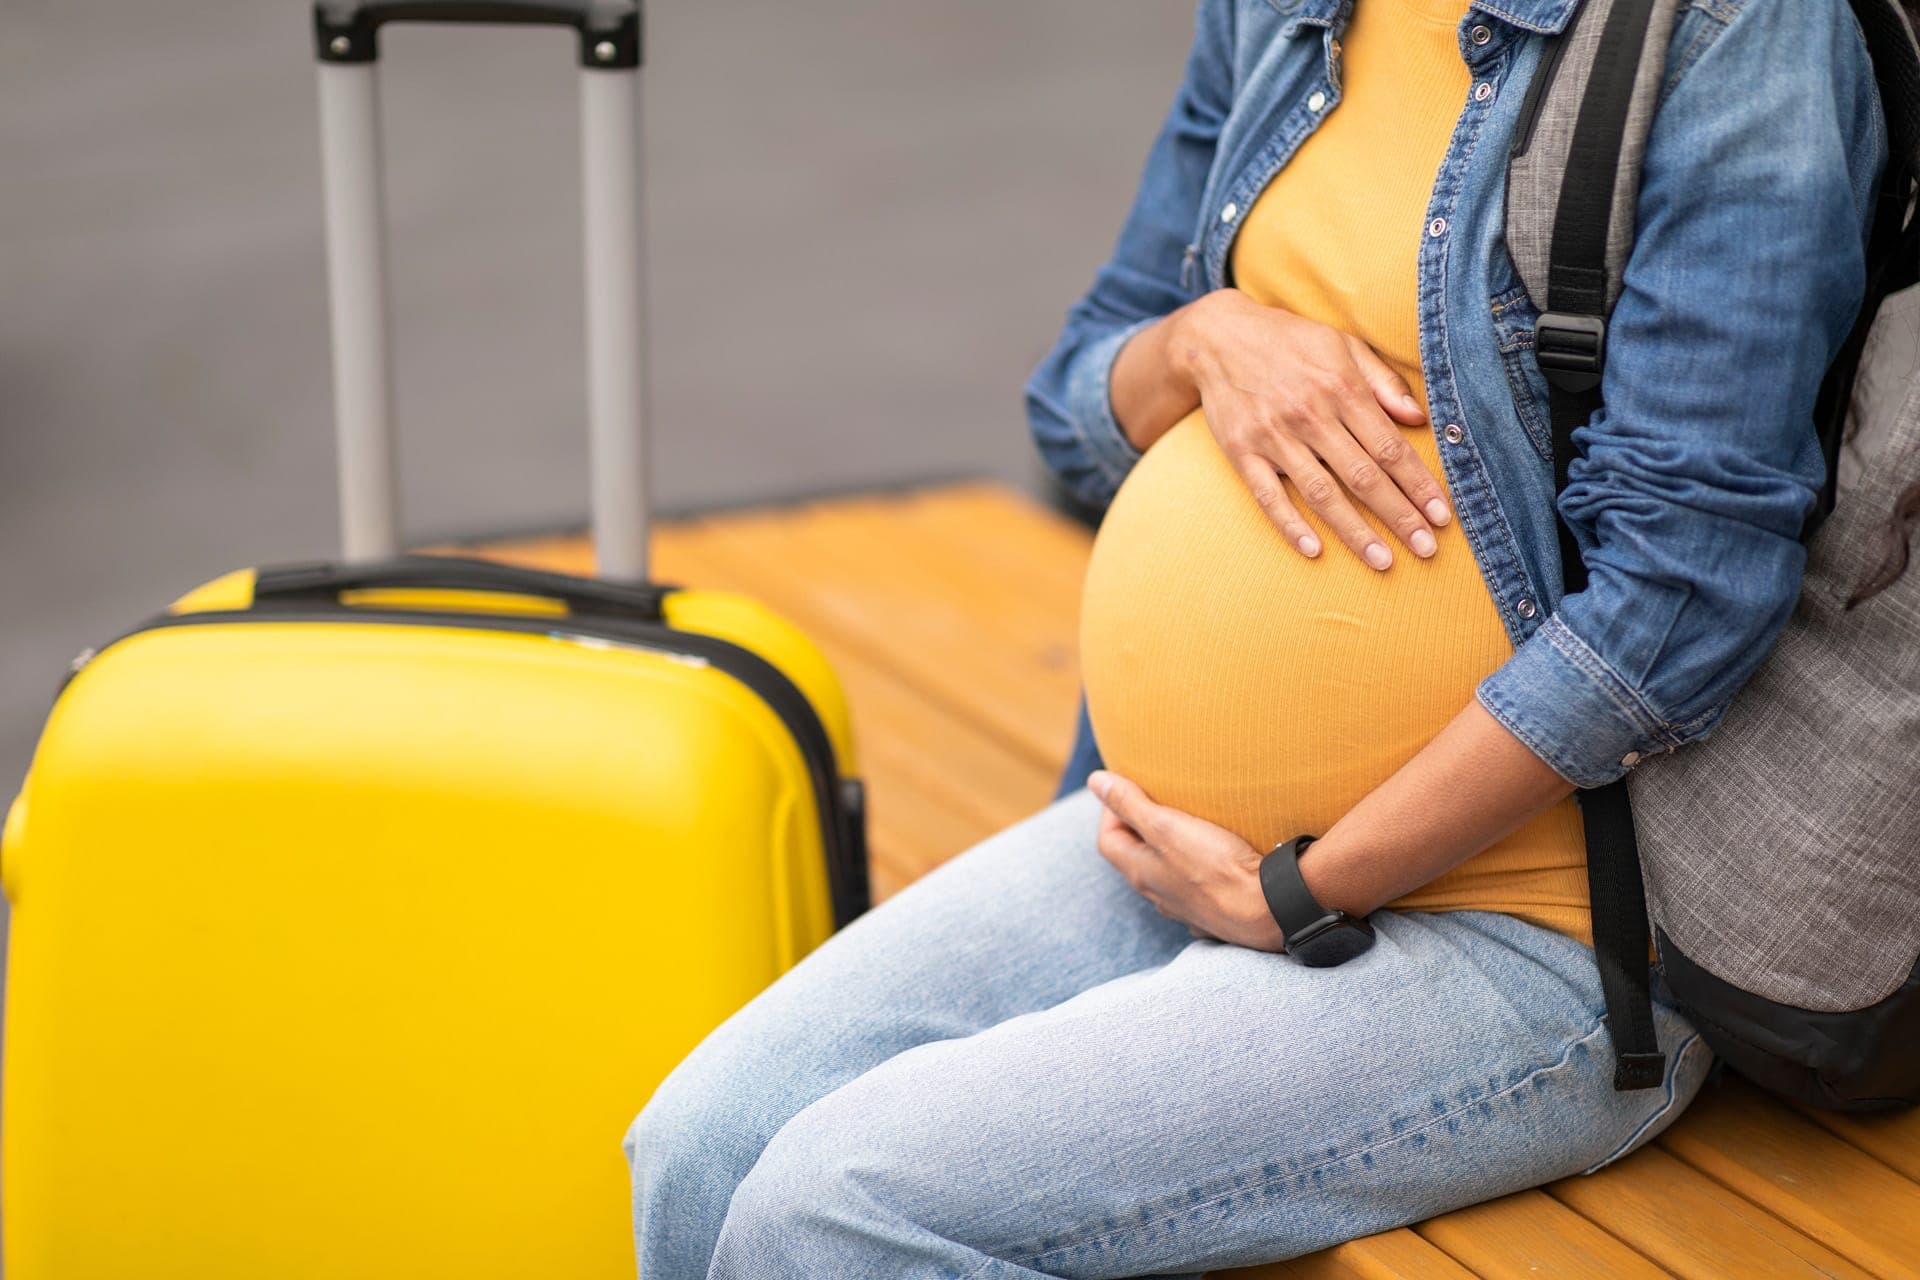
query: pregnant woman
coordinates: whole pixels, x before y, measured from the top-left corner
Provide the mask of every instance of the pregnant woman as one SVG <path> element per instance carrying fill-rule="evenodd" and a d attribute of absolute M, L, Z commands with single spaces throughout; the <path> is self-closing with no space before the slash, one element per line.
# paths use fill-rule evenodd
<path fill-rule="evenodd" d="M 1561 508 L 1576 528 L 1591 581 L 1560 599 L 1544 383 L 1531 361 L 1532 310 L 1502 240 L 1505 165 L 1529 83 L 1575 0 L 1202 0 L 1187 72 L 1114 252 L 1028 387 L 1040 450 L 1067 484 L 1105 513 L 1086 580 L 1081 641 L 1089 719 L 1107 763 L 1042 811 L 942 865 L 836 935 L 714 1032 L 664 1082 L 628 1133 L 642 1280 L 703 1277 L 965 1278 L 1178 1275 L 1296 1255 L 1617 1160 L 1671 1123 L 1700 1089 L 1711 1055 L 1664 997 L 1654 1009 L 1667 1066 L 1660 1087 L 1617 1093 L 1588 923 L 1582 828 L 1573 794 L 1705 735 L 1785 624 L 1803 565 L 1796 534 L 1822 477 L 1811 403 L 1863 293 L 1862 241 L 1884 148 L 1872 74 L 1845 0 L 1701 0 L 1679 14 L 1637 201 L 1637 237 L 1610 332 L 1605 409 L 1590 420 Z M 1333 923 L 1289 940 L 1261 879 L 1269 855 L 1275 891 Z"/>

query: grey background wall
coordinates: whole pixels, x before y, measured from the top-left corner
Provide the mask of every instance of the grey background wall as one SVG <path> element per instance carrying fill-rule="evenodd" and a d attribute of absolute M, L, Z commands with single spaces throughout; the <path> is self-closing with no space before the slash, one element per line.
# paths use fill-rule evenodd
<path fill-rule="evenodd" d="M 655 0 L 648 13 L 647 124 L 658 501 L 677 512 L 960 475 L 995 475 L 1041 492 L 1045 483 L 1022 423 L 1019 386 L 1110 244 L 1183 59 L 1193 9 L 1183 0 Z M 328 554 L 335 540 L 316 124 L 305 7 L 296 0 L 172 0 L 164 4 L 5 0 L 0 6 L 0 743 L 0 792 L 12 794 L 58 677 L 70 656 L 212 573 L 255 561 Z M 584 519 L 575 78 L 563 33 L 394 29 L 384 39 L 404 492 L 410 534 L 429 537 L 569 526 Z"/>

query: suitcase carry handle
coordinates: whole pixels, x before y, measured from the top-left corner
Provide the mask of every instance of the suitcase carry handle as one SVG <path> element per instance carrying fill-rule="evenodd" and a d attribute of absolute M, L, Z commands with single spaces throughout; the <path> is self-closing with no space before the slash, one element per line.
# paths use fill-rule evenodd
<path fill-rule="evenodd" d="M 581 38 L 581 66 L 632 68 L 640 65 L 640 10 L 634 0 L 351 0 L 315 0 L 314 15 L 318 57 L 324 62 L 372 62 L 378 59 L 377 29 L 392 21 L 437 23 L 566 25 L 575 27 Z"/>
<path fill-rule="evenodd" d="M 377 30 L 388 21 L 570 25 L 580 32 L 588 397 L 594 543 L 602 577 L 643 582 L 647 553 L 641 204 L 639 195 L 641 10 L 638 0 L 316 0 L 313 10 L 317 46 L 342 537 L 345 557 L 353 561 L 383 560 L 396 554 L 400 521 L 395 456 L 378 84 Z"/>
<path fill-rule="evenodd" d="M 281 609 L 339 605 L 343 592 L 380 589 L 468 590 L 550 598 L 564 604 L 571 615 L 612 615 L 623 619 L 661 622 L 663 600 L 674 588 L 593 580 L 467 558 L 422 555 L 398 557 L 383 562 L 339 563 L 324 562 L 259 570 L 254 584 L 253 603 L 256 608 Z"/>

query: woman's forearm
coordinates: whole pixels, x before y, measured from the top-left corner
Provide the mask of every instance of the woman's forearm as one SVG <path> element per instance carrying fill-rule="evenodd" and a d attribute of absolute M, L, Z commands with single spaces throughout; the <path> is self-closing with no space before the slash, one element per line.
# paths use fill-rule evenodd
<path fill-rule="evenodd" d="M 1321 904 L 1360 916 L 1428 883 L 1516 829 L 1570 794 L 1575 789 L 1475 701 L 1470 702 L 1418 754 L 1360 801 L 1302 855 L 1299 866 L 1308 889 Z"/>
<path fill-rule="evenodd" d="M 1113 365 L 1109 380 L 1109 398 L 1114 417 L 1129 442 L 1142 452 L 1201 404 L 1200 392 L 1182 357 L 1182 348 L 1192 343 L 1185 327 L 1204 298 L 1176 310 L 1138 331 L 1122 348 Z"/>

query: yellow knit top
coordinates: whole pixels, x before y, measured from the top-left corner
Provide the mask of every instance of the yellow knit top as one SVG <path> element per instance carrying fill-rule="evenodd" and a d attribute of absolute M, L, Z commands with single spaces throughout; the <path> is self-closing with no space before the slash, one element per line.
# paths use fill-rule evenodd
<path fill-rule="evenodd" d="M 1080 641 L 1089 714 L 1106 764 L 1159 800 L 1228 827 L 1263 851 L 1301 832 L 1321 833 L 1419 750 L 1472 699 L 1478 682 L 1509 658 L 1513 649 L 1458 520 L 1437 529 L 1438 554 L 1423 562 L 1357 503 L 1395 554 L 1386 573 L 1368 568 L 1288 489 L 1325 548 L 1316 560 L 1301 556 L 1262 513 L 1196 410 L 1152 445 L 1130 473 L 1100 526 L 1085 582 Z M 1250 209 L 1229 256 L 1234 284 L 1253 298 L 1360 336 L 1408 381 L 1423 404 L 1415 266 L 1432 185 L 1453 126 L 1474 86 L 1455 39 L 1468 0 L 1359 0 L 1339 54 L 1342 96 Z M 1499 910 L 1589 942 L 1583 830 L 1571 796 L 1457 868 L 1389 905 L 1398 910 Z M 1444 480 L 1432 427 L 1400 428 L 1430 471 Z"/>

